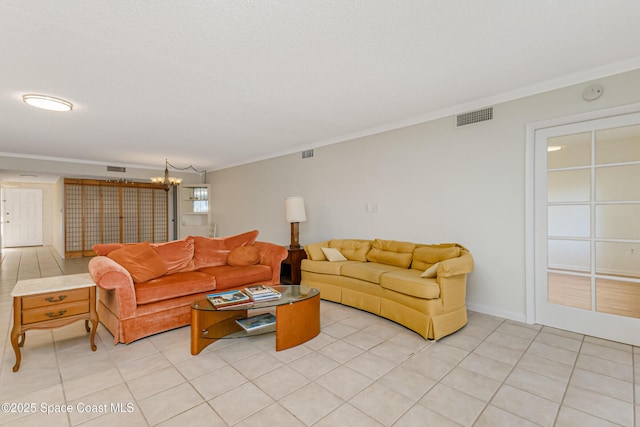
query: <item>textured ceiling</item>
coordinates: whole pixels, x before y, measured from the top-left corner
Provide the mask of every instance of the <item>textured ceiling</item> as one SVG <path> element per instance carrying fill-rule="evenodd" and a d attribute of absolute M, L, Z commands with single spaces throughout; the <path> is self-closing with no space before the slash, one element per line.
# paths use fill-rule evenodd
<path fill-rule="evenodd" d="M 473 108 L 640 67 L 640 2 L 608 0 L 468 1 L 296 0 L 222 1 L 4 0 L 0 6 L 0 152 L 43 158 L 48 157 L 160 168 L 167 157 L 173 165 L 213 170 L 340 141 Z M 71 113 L 55 113 L 34 109 L 20 101 L 23 93 L 42 93 L 67 99 L 76 106 Z"/>

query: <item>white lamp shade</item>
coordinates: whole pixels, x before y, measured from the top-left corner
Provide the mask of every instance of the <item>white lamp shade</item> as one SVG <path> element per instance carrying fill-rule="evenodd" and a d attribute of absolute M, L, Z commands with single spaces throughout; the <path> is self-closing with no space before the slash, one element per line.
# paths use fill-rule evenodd
<path fill-rule="evenodd" d="M 304 199 L 301 197 L 287 197 L 285 200 L 285 218 L 288 223 L 302 222 L 306 222 L 306 213 L 304 205 Z"/>

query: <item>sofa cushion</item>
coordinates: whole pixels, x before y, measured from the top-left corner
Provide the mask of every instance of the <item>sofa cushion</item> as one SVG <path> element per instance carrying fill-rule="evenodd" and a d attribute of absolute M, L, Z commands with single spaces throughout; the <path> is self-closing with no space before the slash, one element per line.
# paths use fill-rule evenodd
<path fill-rule="evenodd" d="M 112 259 L 126 269 L 131 275 L 135 284 L 149 281 L 163 275 L 167 272 L 167 268 L 163 261 L 155 250 L 150 246 L 148 242 L 131 245 L 127 245 L 122 248 L 112 251 L 107 256 Z"/>
<path fill-rule="evenodd" d="M 375 239 L 370 250 L 367 255 L 367 261 L 376 262 L 395 266 L 403 268 L 409 268 L 412 260 L 415 247 L 414 243 L 389 240 Z"/>
<path fill-rule="evenodd" d="M 270 282 L 272 278 L 272 271 L 270 267 L 265 265 L 257 264 L 252 266 L 237 267 L 226 265 L 208 267 L 198 270 L 204 273 L 209 274 L 215 277 L 216 287 L 217 290 L 224 290 L 230 288 L 257 283 L 258 282 Z"/>
<path fill-rule="evenodd" d="M 355 261 L 366 262 L 367 260 L 366 256 L 371 248 L 371 242 L 364 240 L 340 239 L 334 239 L 329 242 L 329 247 L 338 249 L 348 260 Z"/>
<path fill-rule="evenodd" d="M 337 249 L 336 248 L 332 248 L 322 247 L 321 249 L 323 252 L 325 256 L 328 261 L 333 262 L 347 261 L 347 257 L 346 259 L 343 254 Z"/>
<path fill-rule="evenodd" d="M 151 303 L 199 293 L 208 292 L 216 289 L 216 283 L 214 278 L 210 275 L 199 272 L 192 271 L 188 272 L 180 272 L 164 276 L 135 285 L 136 303 L 140 305 Z"/>
<path fill-rule="evenodd" d="M 260 260 L 260 253 L 256 247 L 252 246 L 239 246 L 230 251 L 227 260 L 227 264 L 240 267 L 243 266 L 247 266 L 257 264 Z"/>
<path fill-rule="evenodd" d="M 337 262 L 317 261 L 307 259 L 303 259 L 301 263 L 301 270 L 316 273 L 332 275 L 340 275 L 341 271 L 341 266 L 351 261 Z"/>
<path fill-rule="evenodd" d="M 171 274 L 179 272 L 192 271 L 194 270 L 194 264 L 193 260 L 194 250 L 194 245 L 193 238 L 187 237 L 188 238 L 164 243 L 155 243 L 150 246 L 154 248 L 167 267 L 167 274 Z"/>
<path fill-rule="evenodd" d="M 249 246 L 254 244 L 258 235 L 258 230 L 254 230 L 249 232 L 243 233 L 237 235 L 219 238 L 211 238 L 200 236 L 191 236 L 194 241 L 194 267 L 197 271 L 202 268 L 222 265 L 226 264 L 229 253 L 235 248 L 241 246 Z"/>
<path fill-rule="evenodd" d="M 381 274 L 401 268 L 385 264 L 370 262 L 365 263 L 353 262 L 345 263 L 341 266 L 341 275 L 347 277 L 358 279 L 377 284 L 379 285 Z"/>
<path fill-rule="evenodd" d="M 435 279 L 431 278 L 419 278 L 420 272 L 413 269 L 404 269 L 388 272 L 383 274 L 380 280 L 380 286 L 384 288 L 415 297 L 427 299 L 435 299 L 440 297 L 440 288 Z"/>
<path fill-rule="evenodd" d="M 327 260 L 321 248 L 324 247 L 329 247 L 329 241 L 322 241 L 324 242 L 319 242 L 311 244 L 305 245 L 304 248 L 307 255 L 307 259 L 317 261 L 322 261 Z"/>
<path fill-rule="evenodd" d="M 444 244 L 440 245 L 431 245 L 419 246 L 414 250 L 411 268 L 424 271 L 436 263 L 449 259 L 459 257 L 461 252 L 461 248 L 453 244 Z"/>

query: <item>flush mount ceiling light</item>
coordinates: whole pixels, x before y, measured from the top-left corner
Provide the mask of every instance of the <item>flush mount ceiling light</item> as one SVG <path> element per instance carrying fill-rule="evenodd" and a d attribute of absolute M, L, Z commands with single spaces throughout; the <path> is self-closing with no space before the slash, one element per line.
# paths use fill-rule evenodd
<path fill-rule="evenodd" d="M 52 111 L 63 111 L 61 112 L 70 111 L 73 109 L 73 104 L 65 100 L 49 96 L 44 95 L 30 94 L 26 94 L 22 97 L 24 102 L 32 106 Z"/>

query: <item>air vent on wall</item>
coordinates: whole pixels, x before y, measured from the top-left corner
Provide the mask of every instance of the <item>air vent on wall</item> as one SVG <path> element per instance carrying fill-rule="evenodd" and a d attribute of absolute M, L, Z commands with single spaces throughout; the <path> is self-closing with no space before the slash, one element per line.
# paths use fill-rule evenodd
<path fill-rule="evenodd" d="M 312 149 L 308 150 L 302 151 L 302 159 L 310 158 L 314 156 L 314 151 L 315 150 Z"/>
<path fill-rule="evenodd" d="M 126 172 L 126 168 L 125 167 L 107 166 L 107 171 L 112 172 L 122 172 L 122 173 Z"/>
<path fill-rule="evenodd" d="M 456 127 L 459 127 L 467 125 L 481 122 L 493 119 L 493 107 L 483 109 L 469 112 L 463 114 L 457 115 L 456 120 Z"/>

